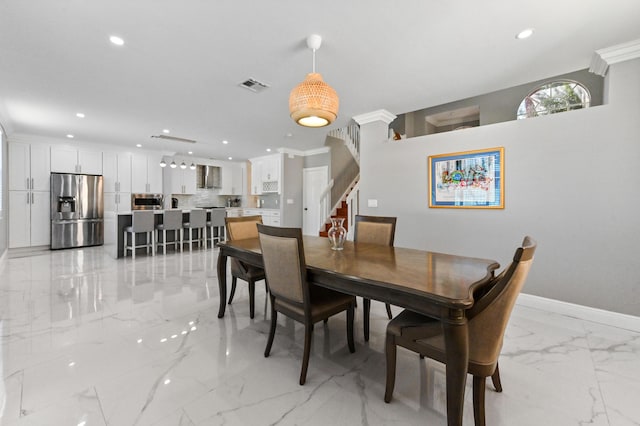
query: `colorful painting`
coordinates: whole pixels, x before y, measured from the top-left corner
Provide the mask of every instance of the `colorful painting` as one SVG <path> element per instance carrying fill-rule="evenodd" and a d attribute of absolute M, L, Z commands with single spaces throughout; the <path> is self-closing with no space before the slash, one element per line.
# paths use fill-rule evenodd
<path fill-rule="evenodd" d="M 429 207 L 466 208 L 504 208 L 504 147 L 429 156 L 428 164 L 429 168 Z"/>

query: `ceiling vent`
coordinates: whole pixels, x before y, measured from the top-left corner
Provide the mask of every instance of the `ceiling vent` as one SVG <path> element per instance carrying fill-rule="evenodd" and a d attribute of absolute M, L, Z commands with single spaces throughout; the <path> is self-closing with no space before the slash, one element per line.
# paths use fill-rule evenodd
<path fill-rule="evenodd" d="M 250 78 L 240 83 L 239 86 L 249 90 L 255 93 L 259 93 L 263 91 L 269 87 L 268 85 L 262 82 L 256 80 L 252 78 Z"/>
<path fill-rule="evenodd" d="M 189 143 L 196 143 L 196 140 L 171 136 L 163 135 L 152 135 L 151 138 L 155 138 L 173 141 Z"/>

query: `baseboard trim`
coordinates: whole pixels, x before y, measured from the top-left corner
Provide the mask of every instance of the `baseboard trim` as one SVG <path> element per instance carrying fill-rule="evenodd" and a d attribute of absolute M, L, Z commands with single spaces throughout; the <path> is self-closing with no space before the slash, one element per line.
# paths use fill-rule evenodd
<path fill-rule="evenodd" d="M 640 332 L 640 317 L 624 314 L 614 312 L 547 298 L 521 293 L 518 298 L 517 303 L 519 305 L 565 315 L 583 320 L 616 327 L 636 332 Z"/>

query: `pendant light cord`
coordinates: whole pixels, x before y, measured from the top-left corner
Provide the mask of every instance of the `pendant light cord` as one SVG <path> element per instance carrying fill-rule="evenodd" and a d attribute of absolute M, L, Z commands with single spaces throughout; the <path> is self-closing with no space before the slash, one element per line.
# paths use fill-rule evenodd
<path fill-rule="evenodd" d="M 316 71 L 316 49 L 312 49 L 312 68 L 312 72 L 315 73 Z"/>

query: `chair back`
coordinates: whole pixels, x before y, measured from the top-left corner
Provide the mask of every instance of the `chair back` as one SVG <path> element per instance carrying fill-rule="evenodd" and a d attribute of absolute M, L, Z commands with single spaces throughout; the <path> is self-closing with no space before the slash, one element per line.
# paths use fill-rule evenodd
<path fill-rule="evenodd" d="M 258 233 L 257 224 L 262 224 L 262 216 L 258 215 L 253 216 L 231 217 L 225 217 L 225 222 L 227 230 L 227 240 L 238 240 L 254 238 L 258 238 Z"/>
<path fill-rule="evenodd" d="M 225 226 L 225 222 L 226 212 L 224 209 L 212 209 L 210 212 L 210 218 L 211 226 L 218 227 L 220 227 Z"/>
<path fill-rule="evenodd" d="M 189 226 L 192 228 L 204 228 L 206 225 L 206 210 L 200 209 L 190 210 L 189 217 Z"/>
<path fill-rule="evenodd" d="M 356 215 L 355 220 L 354 241 L 360 243 L 367 243 L 393 246 L 394 242 L 396 222 L 398 218 L 394 217 L 372 216 Z"/>
<path fill-rule="evenodd" d="M 468 314 L 469 324 L 470 361 L 479 364 L 490 365 L 496 363 L 502 347 L 503 339 L 507 324 L 518 295 L 524 285 L 533 260 L 537 244 L 532 238 L 527 236 L 523 241 L 522 246 L 517 249 L 512 262 L 505 270 L 492 280 L 486 293 L 480 297 Z"/>
<path fill-rule="evenodd" d="M 279 298 L 294 304 L 308 306 L 309 296 L 309 291 L 306 279 L 306 268 L 301 228 L 289 228 L 275 227 L 257 224 L 266 278 L 269 286 L 269 290 L 274 298 Z"/>
<path fill-rule="evenodd" d="M 155 213 L 152 211 L 133 211 L 132 218 L 132 225 L 131 229 L 133 233 L 149 232 L 153 232 L 155 229 L 155 225 L 154 221 Z"/>
<path fill-rule="evenodd" d="M 165 210 L 163 214 L 163 229 L 168 230 L 173 230 L 180 229 L 182 226 L 183 220 L 182 222 L 183 215 L 181 210 Z"/>

